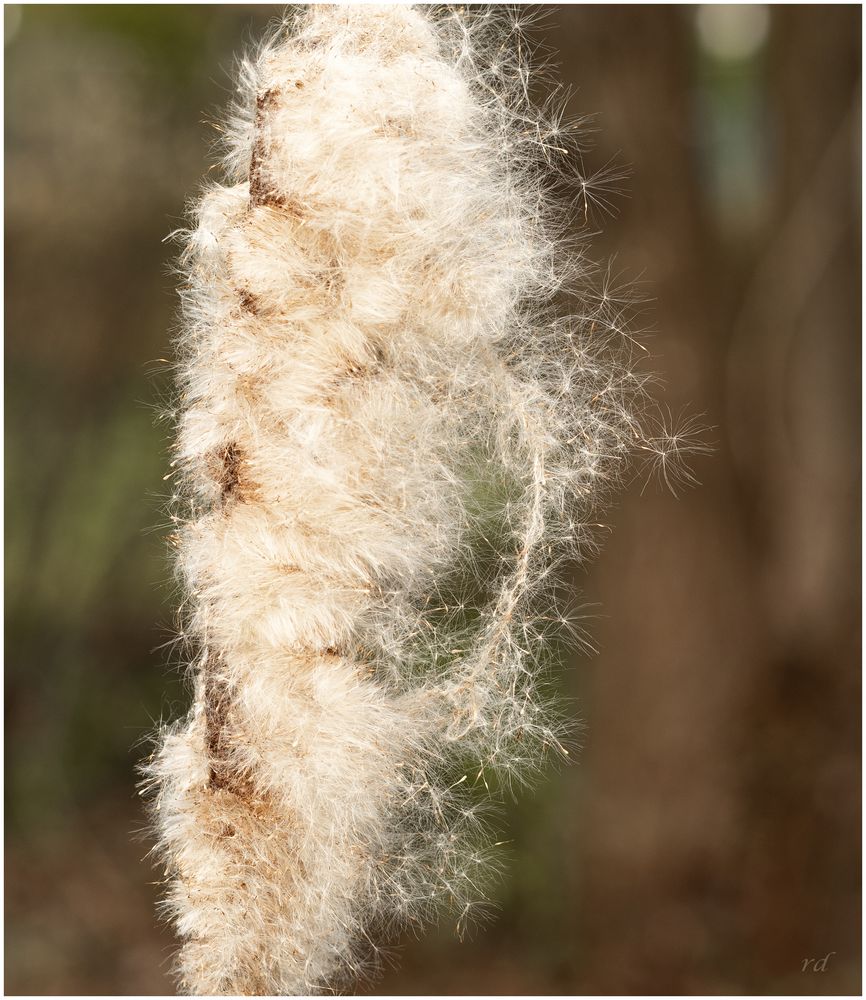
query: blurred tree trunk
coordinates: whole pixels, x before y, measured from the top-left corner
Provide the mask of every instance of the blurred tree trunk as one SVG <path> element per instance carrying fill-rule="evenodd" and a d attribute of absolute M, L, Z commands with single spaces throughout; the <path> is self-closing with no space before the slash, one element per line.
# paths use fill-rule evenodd
<path fill-rule="evenodd" d="M 860 102 L 860 9 L 835 7 L 779 7 L 770 53 L 770 96 L 781 131 L 774 183 L 776 198 L 775 225 L 743 296 L 730 357 L 728 414 L 737 451 L 739 480 L 754 499 L 746 527 L 755 543 L 755 570 L 765 631 L 771 644 L 750 682 L 740 733 L 741 798 L 745 819 L 741 864 L 746 940 L 762 971 L 788 992 L 860 992 L 859 850 L 860 840 L 859 539 L 860 211 L 857 203 Z M 802 962 L 832 953 L 825 973 L 802 972 Z M 748 418 L 734 428 L 734 411 Z"/>
<path fill-rule="evenodd" d="M 676 501 L 651 493 L 626 498 L 611 542 L 590 583 L 608 618 L 594 629 L 603 651 L 582 694 L 589 728 L 584 767 L 590 779 L 583 818 L 574 935 L 579 947 L 575 990 L 596 992 L 855 991 L 859 965 L 857 876 L 858 644 L 856 608 L 857 411 L 857 221 L 849 210 L 855 188 L 859 13 L 855 8 L 774 8 L 770 44 L 769 119 L 785 122 L 770 165 L 774 220 L 766 244 L 725 242 L 709 214 L 694 136 L 696 71 L 690 9 L 652 7 L 605 8 L 604 15 L 580 7 L 561 9 L 563 59 L 579 67 L 579 109 L 600 109 L 602 141 L 637 166 L 630 200 L 607 236 L 621 263 L 649 274 L 660 334 L 650 345 L 669 386 L 670 404 L 695 403 L 717 427 L 715 456 L 700 463 L 702 487 Z M 803 975 L 801 962 L 836 950 L 824 974 Z"/>

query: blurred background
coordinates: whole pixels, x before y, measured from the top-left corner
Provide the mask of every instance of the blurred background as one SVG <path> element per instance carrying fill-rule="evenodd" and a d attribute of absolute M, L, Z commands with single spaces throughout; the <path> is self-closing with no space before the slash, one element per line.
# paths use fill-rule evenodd
<path fill-rule="evenodd" d="M 573 114 L 597 114 L 590 168 L 616 158 L 633 173 L 595 245 L 595 256 L 616 255 L 615 269 L 644 279 L 653 365 L 667 384 L 666 403 L 704 413 L 716 451 L 695 464 L 701 486 L 678 497 L 638 480 L 610 514 L 611 538 L 597 565 L 574 583 L 594 615 L 588 624 L 599 654 L 578 656 L 562 683 L 587 726 L 580 758 L 506 812 L 508 876 L 497 891 L 498 919 L 461 944 L 449 924 L 394 951 L 398 964 L 373 988 L 382 993 L 856 993 L 860 992 L 860 10 L 859 6 L 542 6 L 534 37 L 558 60 Z M 171 390 L 162 358 L 170 358 L 175 305 L 169 234 L 211 162 L 212 121 L 230 95 L 233 56 L 281 10 L 273 6 L 5 6 L 6 646 L 6 993 L 170 994 L 171 935 L 154 918 L 155 893 L 133 770 L 156 719 L 182 713 L 188 697 L 160 645 L 171 637 L 172 591 L 160 509 L 168 441 L 154 411 Z"/>

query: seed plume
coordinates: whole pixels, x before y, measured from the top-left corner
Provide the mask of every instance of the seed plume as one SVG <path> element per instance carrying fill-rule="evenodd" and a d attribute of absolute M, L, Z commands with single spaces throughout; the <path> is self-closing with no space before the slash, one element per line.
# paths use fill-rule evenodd
<path fill-rule="evenodd" d="M 597 292 L 577 232 L 611 184 L 581 175 L 578 137 L 554 109 L 533 106 L 522 17 L 495 9 L 314 5 L 284 21 L 242 68 L 238 98 L 228 126 L 223 179 L 204 190 L 185 238 L 179 412 L 174 457 L 178 501 L 176 546 L 195 702 L 186 719 L 165 728 L 146 772 L 168 887 L 164 905 L 182 942 L 177 965 L 182 990 L 199 994 L 304 994 L 348 988 L 369 968 L 378 941 L 449 909 L 462 929 L 480 902 L 495 855 L 483 801 L 505 785 L 529 780 L 550 755 L 564 754 L 568 728 L 550 700 L 545 674 L 550 643 L 567 628 L 562 567 L 594 554 L 600 508 L 624 479 L 630 455 L 665 451 L 641 426 L 645 379 L 633 365 L 634 342 L 624 333 L 628 303 L 612 291 Z"/>

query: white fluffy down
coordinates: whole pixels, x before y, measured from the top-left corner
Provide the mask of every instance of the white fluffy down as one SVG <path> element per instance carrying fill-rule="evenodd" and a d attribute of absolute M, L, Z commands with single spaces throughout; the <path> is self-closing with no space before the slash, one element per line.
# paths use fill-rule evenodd
<path fill-rule="evenodd" d="M 149 766 L 159 847 L 168 875 L 166 907 L 183 942 L 178 965 L 182 989 L 203 994 L 302 994 L 343 988 L 367 967 L 376 942 L 396 927 L 430 918 L 445 904 L 464 922 L 492 863 L 478 790 L 529 776 L 564 737 L 541 680 L 547 645 L 566 619 L 553 598 L 561 560 L 591 555 L 598 504 L 621 479 L 629 452 L 652 447 L 633 416 L 642 385 L 621 332 L 623 303 L 605 292 L 589 296 L 581 253 L 565 240 L 573 221 L 554 195 L 555 161 L 578 160 L 574 137 L 530 104 L 521 27 L 496 10 L 316 5 L 280 28 L 244 67 L 238 108 L 230 124 L 225 180 L 203 193 L 186 243 L 180 415 L 176 443 L 178 563 L 185 591 L 183 634 L 194 646 L 195 702 L 189 717 L 165 731 Z"/>

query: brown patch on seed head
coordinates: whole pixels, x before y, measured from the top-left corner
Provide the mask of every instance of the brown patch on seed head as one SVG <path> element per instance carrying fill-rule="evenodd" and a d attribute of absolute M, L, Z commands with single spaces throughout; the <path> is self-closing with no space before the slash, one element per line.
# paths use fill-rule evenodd
<path fill-rule="evenodd" d="M 211 791 L 224 790 L 244 800 L 249 800 L 255 795 L 251 776 L 238 768 L 232 757 L 231 718 L 233 704 L 232 693 L 228 682 L 216 672 L 218 660 L 209 657 L 204 666 L 205 675 L 204 680 L 205 739 L 210 768 L 208 786 Z"/>
<path fill-rule="evenodd" d="M 245 502 L 254 495 L 255 490 L 246 473 L 246 465 L 244 452 L 236 442 L 229 443 L 211 452 L 207 460 L 207 472 L 219 488 L 219 499 L 224 509 L 232 502 Z"/>

